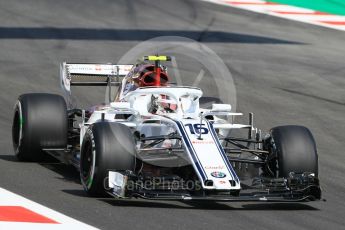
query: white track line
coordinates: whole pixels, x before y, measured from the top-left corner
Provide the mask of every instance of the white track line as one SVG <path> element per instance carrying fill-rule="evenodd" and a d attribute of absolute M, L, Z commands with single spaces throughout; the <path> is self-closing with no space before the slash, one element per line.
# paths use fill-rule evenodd
<path fill-rule="evenodd" d="M 4 221 L 0 221 L 0 229 L 11 229 L 9 230 L 24 229 L 30 230 L 32 229 L 36 230 L 41 229 L 60 229 L 71 229 L 75 230 L 80 229 L 96 229 L 96 228 L 76 220 L 53 210 L 46 207 L 23 197 L 13 193 L 7 190 L 0 188 L 0 208 L 3 208 L 7 206 L 15 206 L 22 207 L 42 216 L 50 219 L 58 223 L 38 223 L 24 222 Z M 0 218 L 5 215 L 7 213 L 0 213 Z"/>
<path fill-rule="evenodd" d="M 339 30 L 345 31 L 345 16 L 329 14 L 309 9 L 281 4 L 276 3 L 272 3 L 261 0 L 201 0 L 204 1 L 211 2 L 213 3 L 247 10 L 283 18 L 321 26 Z"/>

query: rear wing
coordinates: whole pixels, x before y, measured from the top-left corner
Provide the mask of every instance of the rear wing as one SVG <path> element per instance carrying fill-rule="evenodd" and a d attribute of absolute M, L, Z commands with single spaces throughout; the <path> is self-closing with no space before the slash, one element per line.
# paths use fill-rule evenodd
<path fill-rule="evenodd" d="M 71 86 L 104 86 L 119 85 L 123 77 L 127 75 L 133 66 L 134 65 L 126 65 L 104 64 L 93 64 L 71 63 L 67 63 L 65 62 L 60 65 L 60 78 L 62 87 L 66 93 L 71 94 Z"/>

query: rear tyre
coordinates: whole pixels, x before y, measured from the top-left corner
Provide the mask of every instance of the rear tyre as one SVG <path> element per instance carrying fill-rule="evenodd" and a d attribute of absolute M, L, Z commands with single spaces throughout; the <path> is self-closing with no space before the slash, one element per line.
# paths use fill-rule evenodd
<path fill-rule="evenodd" d="M 128 170 L 135 171 L 136 155 L 135 142 L 132 133 L 128 127 L 122 124 L 118 123 L 99 122 L 92 125 L 87 131 L 84 137 L 81 151 L 80 166 L 80 172 L 81 182 L 86 192 L 91 196 L 98 197 L 106 195 L 107 179 L 109 170 Z"/>
<path fill-rule="evenodd" d="M 14 111 L 12 130 L 12 138 L 15 155 L 21 161 L 41 161 L 44 157 L 43 148 L 66 148 L 67 144 L 67 113 L 66 104 L 64 98 L 59 95 L 40 93 L 34 93 L 32 94 L 24 94 L 19 97 L 15 106 Z"/>
<path fill-rule="evenodd" d="M 289 172 L 300 173 L 308 172 L 316 174 L 314 175 L 318 177 L 318 158 L 315 141 L 309 129 L 305 128 L 307 127 L 290 125 L 291 126 L 279 126 L 271 129 L 271 137 L 273 141 L 272 150 L 273 158 L 273 165 L 275 173 L 277 177 L 289 177 Z"/>

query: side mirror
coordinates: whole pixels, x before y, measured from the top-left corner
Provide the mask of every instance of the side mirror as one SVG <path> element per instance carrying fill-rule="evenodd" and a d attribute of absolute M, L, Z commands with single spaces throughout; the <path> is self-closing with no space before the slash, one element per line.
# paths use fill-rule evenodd
<path fill-rule="evenodd" d="M 212 107 L 211 112 L 231 112 L 231 105 L 229 104 L 212 104 Z"/>
<path fill-rule="evenodd" d="M 111 102 L 110 104 L 111 108 L 118 109 L 130 109 L 130 103 L 128 102 Z"/>

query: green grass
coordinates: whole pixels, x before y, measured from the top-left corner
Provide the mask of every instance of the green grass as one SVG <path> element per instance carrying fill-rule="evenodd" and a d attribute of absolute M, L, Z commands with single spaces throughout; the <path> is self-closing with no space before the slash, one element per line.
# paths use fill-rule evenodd
<path fill-rule="evenodd" d="M 296 6 L 315 10 L 332 14 L 343 15 L 345 15 L 345 0 L 272 0 L 274 1 L 268 0 L 270 2 L 274 2 L 279 3 Z"/>

